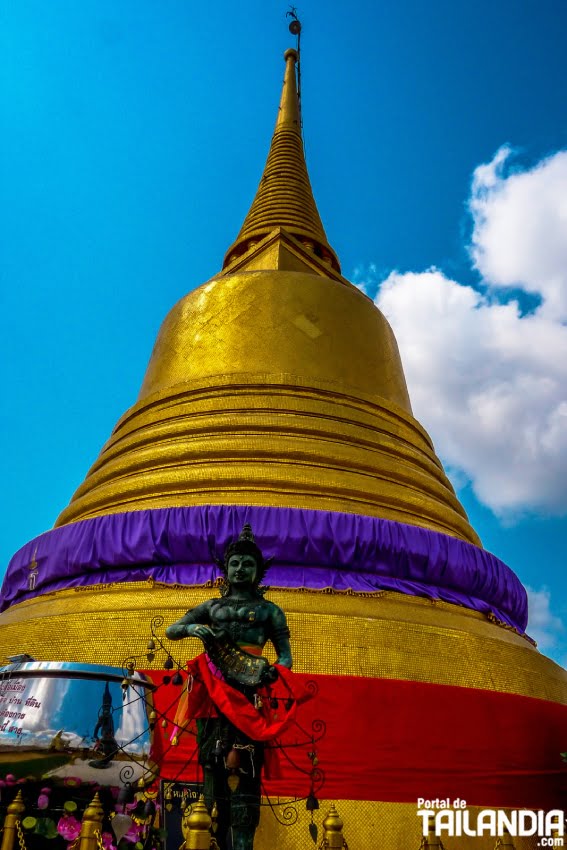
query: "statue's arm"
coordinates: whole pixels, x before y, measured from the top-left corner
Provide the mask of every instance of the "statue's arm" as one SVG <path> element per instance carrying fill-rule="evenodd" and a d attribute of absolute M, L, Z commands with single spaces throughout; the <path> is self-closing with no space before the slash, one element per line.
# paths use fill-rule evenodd
<path fill-rule="evenodd" d="M 210 610 L 210 602 L 205 602 L 189 611 L 177 621 L 166 629 L 166 636 L 171 640 L 178 640 L 190 636 L 202 638 L 212 634 L 210 626 L 211 621 Z"/>
<path fill-rule="evenodd" d="M 275 605 L 271 618 L 271 630 L 270 639 L 276 651 L 277 655 L 276 663 L 288 668 L 292 668 L 292 658 L 290 642 L 290 634 L 285 615 L 281 608 Z"/>

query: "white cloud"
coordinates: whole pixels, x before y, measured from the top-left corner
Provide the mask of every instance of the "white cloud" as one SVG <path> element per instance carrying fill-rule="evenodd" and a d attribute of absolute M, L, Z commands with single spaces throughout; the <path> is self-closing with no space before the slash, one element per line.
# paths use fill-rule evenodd
<path fill-rule="evenodd" d="M 561 322 L 567 315 L 567 220 L 564 200 L 567 196 L 567 152 L 559 152 L 528 171 L 503 174 L 511 152 L 503 147 L 490 164 L 479 166 L 474 173 L 470 205 L 474 226 L 471 253 L 489 288 L 487 295 L 451 279 L 435 268 L 421 273 L 392 272 L 380 286 L 375 301 L 391 323 L 398 340 L 415 415 L 429 431 L 444 462 L 462 479 L 466 475 L 479 499 L 502 517 L 530 511 L 560 514 L 567 512 L 567 326 Z M 513 287 L 538 294 L 542 303 L 531 313 L 523 316 L 517 302 L 500 303 L 501 287 Z M 363 288 L 371 289 L 373 274 L 372 268 Z"/>
<path fill-rule="evenodd" d="M 556 649 L 562 640 L 565 628 L 561 619 L 552 612 L 550 604 L 551 600 L 549 591 L 545 586 L 538 590 L 525 586 L 528 596 L 529 618 L 527 632 L 537 642 L 539 650 L 546 652 Z"/>
<path fill-rule="evenodd" d="M 469 206 L 474 220 L 471 253 L 476 266 L 486 281 L 500 287 L 520 287 L 526 291 L 543 297 L 542 313 L 563 321 L 567 318 L 567 151 L 561 151 L 545 159 L 529 170 L 514 172 L 506 176 L 505 171 L 512 155 L 510 148 L 502 147 L 490 164 L 480 165 L 474 172 Z"/>

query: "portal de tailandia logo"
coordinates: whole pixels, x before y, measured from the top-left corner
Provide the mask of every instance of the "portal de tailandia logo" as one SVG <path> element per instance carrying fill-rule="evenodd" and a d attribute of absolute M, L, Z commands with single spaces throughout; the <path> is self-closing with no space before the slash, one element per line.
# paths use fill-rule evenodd
<path fill-rule="evenodd" d="M 417 815 L 421 820 L 422 833 L 424 837 L 433 834 L 438 837 L 459 838 L 465 836 L 475 837 L 488 836 L 500 838 L 506 835 L 513 837 L 538 836 L 538 847 L 564 847 L 565 812 L 556 808 L 550 811 L 521 809 L 515 810 L 481 809 L 475 812 L 468 810 L 466 800 L 459 798 L 437 798 L 433 799 L 417 798 Z"/>

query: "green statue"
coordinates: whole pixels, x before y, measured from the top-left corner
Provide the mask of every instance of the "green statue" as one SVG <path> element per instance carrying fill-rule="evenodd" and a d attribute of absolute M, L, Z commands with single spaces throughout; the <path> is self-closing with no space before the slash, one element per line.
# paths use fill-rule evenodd
<path fill-rule="evenodd" d="M 290 700 L 273 715 L 269 714 L 271 704 L 275 702 L 272 689 L 280 678 L 287 679 L 286 672 L 293 665 L 285 613 L 275 604 L 265 599 L 260 584 L 268 566 L 255 542 L 250 525 L 245 525 L 238 539 L 227 547 L 223 565 L 224 579 L 220 599 L 209 600 L 194 608 L 165 631 L 171 641 L 195 636 L 204 642 L 206 653 L 188 664 L 191 686 L 185 696 L 184 710 L 187 720 L 197 718 L 199 761 L 203 769 L 205 801 L 210 812 L 216 801 L 218 812 L 217 840 L 221 850 L 252 850 L 260 813 L 261 773 L 264 762 L 264 744 L 283 727 Z M 274 667 L 261 655 L 268 640 L 272 643 L 278 655 Z"/>

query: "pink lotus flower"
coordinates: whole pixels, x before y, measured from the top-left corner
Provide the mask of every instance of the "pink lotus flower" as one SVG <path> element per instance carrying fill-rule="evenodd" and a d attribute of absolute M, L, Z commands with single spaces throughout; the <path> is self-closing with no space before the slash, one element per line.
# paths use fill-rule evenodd
<path fill-rule="evenodd" d="M 64 814 L 60 819 L 57 825 L 57 830 L 62 837 L 67 841 L 73 842 L 79 835 L 81 830 L 81 824 L 73 815 Z"/>

